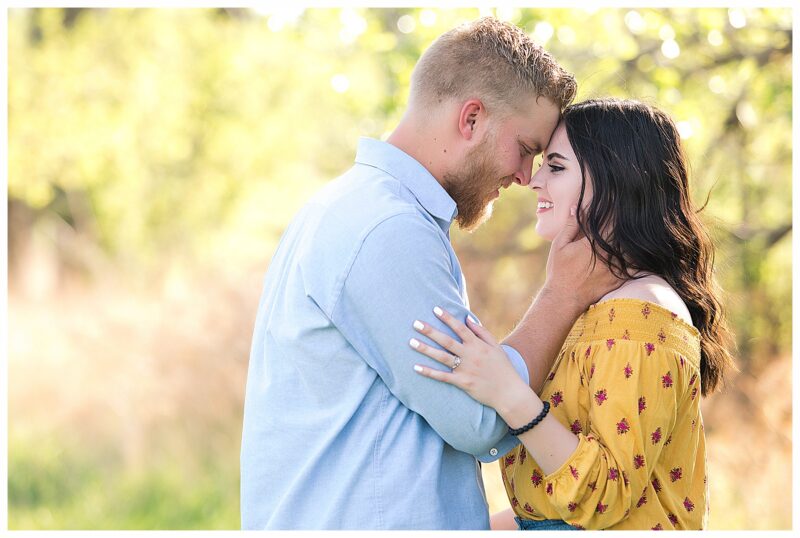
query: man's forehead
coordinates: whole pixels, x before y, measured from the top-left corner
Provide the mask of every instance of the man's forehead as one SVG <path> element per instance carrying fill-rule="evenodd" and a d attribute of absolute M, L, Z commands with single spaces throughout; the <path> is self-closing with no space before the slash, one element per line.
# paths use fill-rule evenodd
<path fill-rule="evenodd" d="M 529 147 L 539 152 L 543 151 L 548 146 L 555 131 L 555 128 L 548 125 L 540 125 L 536 126 L 530 126 L 525 130 L 520 132 L 520 140 Z"/>
<path fill-rule="evenodd" d="M 560 114 L 559 110 L 553 106 L 551 111 L 548 107 L 536 106 L 529 109 L 524 113 L 517 117 L 517 121 L 518 131 L 521 141 L 532 148 L 536 148 L 541 151 L 546 147 L 557 126 Z"/>

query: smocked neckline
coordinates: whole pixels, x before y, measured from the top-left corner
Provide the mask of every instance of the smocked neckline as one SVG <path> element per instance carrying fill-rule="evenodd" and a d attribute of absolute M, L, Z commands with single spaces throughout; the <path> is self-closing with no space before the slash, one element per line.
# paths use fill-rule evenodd
<path fill-rule="evenodd" d="M 600 311 L 604 307 L 612 303 L 634 303 L 646 305 L 666 315 L 669 315 L 672 320 L 688 330 L 697 337 L 701 336 L 699 330 L 693 325 L 688 323 L 674 312 L 659 304 L 647 300 L 635 298 L 610 298 L 588 306 L 586 314 L 596 309 Z"/>

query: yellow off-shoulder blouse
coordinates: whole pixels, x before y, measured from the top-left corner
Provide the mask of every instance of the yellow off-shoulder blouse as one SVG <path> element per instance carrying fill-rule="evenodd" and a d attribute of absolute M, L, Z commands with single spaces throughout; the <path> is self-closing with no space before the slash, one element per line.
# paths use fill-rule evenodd
<path fill-rule="evenodd" d="M 592 306 L 574 324 L 543 387 L 541 398 L 550 402 L 552 415 L 579 437 L 578 448 L 556 472 L 546 476 L 521 444 L 500 461 L 503 481 L 515 514 L 522 519 L 560 519 L 584 529 L 704 529 L 707 521 L 708 493 L 704 428 L 700 408 L 700 343 L 698 330 L 659 305 L 636 299 L 610 299 Z"/>

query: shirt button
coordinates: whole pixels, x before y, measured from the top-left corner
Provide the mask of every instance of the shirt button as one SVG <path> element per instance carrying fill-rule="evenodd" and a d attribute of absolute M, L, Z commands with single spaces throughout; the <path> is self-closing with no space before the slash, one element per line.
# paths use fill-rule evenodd
<path fill-rule="evenodd" d="M 491 456 L 496 456 L 498 452 L 496 448 L 491 448 L 489 452 Z"/>

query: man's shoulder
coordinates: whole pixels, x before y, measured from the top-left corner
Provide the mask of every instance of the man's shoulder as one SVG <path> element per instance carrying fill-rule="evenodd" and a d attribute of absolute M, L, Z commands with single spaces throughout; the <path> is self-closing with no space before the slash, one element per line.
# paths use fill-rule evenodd
<path fill-rule="evenodd" d="M 425 214 L 421 206 L 399 181 L 389 174 L 379 169 L 357 165 L 328 184 L 310 200 L 311 212 L 311 220 L 315 220 L 318 231 L 315 237 L 324 249 L 324 245 L 358 244 L 377 231 L 391 231 L 407 226 L 414 228 L 435 231 L 436 226 Z"/>
<path fill-rule="evenodd" d="M 321 190 L 315 198 L 322 202 L 332 206 L 346 208 L 356 206 L 361 208 L 361 213 L 388 211 L 401 207 L 414 208 L 415 200 L 409 194 L 400 181 L 386 171 L 357 163 L 345 173 L 332 181 Z"/>
<path fill-rule="evenodd" d="M 353 261 L 365 241 L 375 242 L 386 241 L 389 246 L 408 237 L 419 237 L 424 235 L 432 238 L 439 235 L 438 226 L 400 182 L 382 170 L 357 165 L 326 185 L 310 199 L 302 211 L 299 226 L 303 229 L 304 241 L 299 253 L 304 263 L 346 270 L 345 266 Z"/>
<path fill-rule="evenodd" d="M 296 226 L 302 230 L 303 240 L 297 243 L 296 259 L 306 275 L 307 285 L 314 281 L 314 288 L 331 286 L 341 282 L 352 266 L 365 250 L 369 250 L 370 259 L 382 258 L 385 263 L 405 254 L 412 255 L 415 242 L 424 250 L 423 244 L 434 245 L 444 247 L 438 227 L 411 195 L 403 191 L 402 185 L 390 175 L 376 169 L 375 173 L 363 170 L 354 175 L 352 169 L 327 185 L 308 201 Z M 336 288 L 332 287 L 323 294 L 331 298 Z"/>

